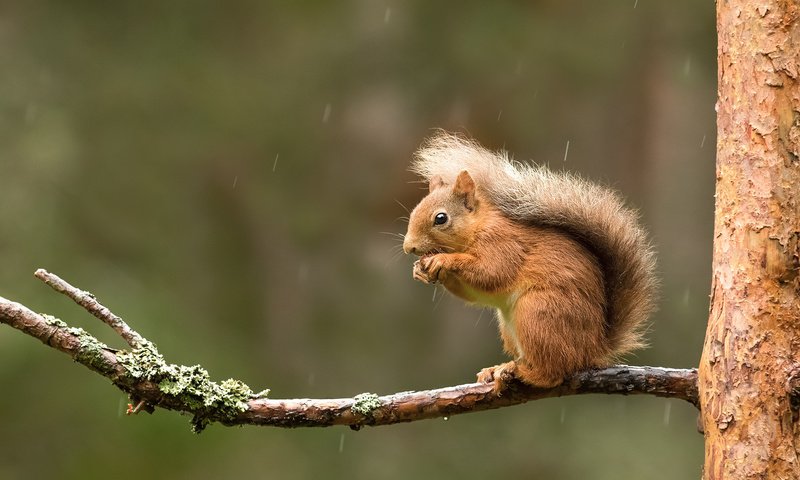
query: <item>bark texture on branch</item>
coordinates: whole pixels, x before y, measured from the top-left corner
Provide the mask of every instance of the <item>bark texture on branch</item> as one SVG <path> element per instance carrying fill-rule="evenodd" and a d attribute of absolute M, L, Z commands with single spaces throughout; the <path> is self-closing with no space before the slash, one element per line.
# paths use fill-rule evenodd
<path fill-rule="evenodd" d="M 462 413 L 474 412 L 521 404 L 532 400 L 562 396 L 594 393 L 615 394 L 647 394 L 664 397 L 680 398 L 696 405 L 696 369 L 675 369 L 656 367 L 620 365 L 598 370 L 579 372 L 557 387 L 544 389 L 535 388 L 516 382 L 500 395 L 494 391 L 494 385 L 475 383 L 424 391 L 405 392 L 373 398 L 375 407 L 366 415 L 357 414 L 353 406 L 358 403 L 358 398 L 318 400 L 301 399 L 291 400 L 276 400 L 262 399 L 250 402 L 250 408 L 229 424 L 259 424 L 289 427 L 306 426 L 348 425 L 356 427 L 363 425 L 377 426 L 426 419 L 445 417 Z"/>
<path fill-rule="evenodd" d="M 704 474 L 705 479 L 800 478 L 800 460 L 798 456 L 798 415 L 793 387 L 800 360 L 800 292 L 798 238 L 800 234 L 800 93 L 798 78 L 800 67 L 800 13 L 797 2 L 731 0 L 717 2 L 718 54 L 718 127 L 715 232 L 711 310 L 699 372 L 699 385 L 706 450 Z"/>
<path fill-rule="evenodd" d="M 347 425 L 357 429 L 365 425 L 383 425 L 442 417 L 515 405 L 542 398 L 592 393 L 621 394 L 644 394 L 683 399 L 697 406 L 697 370 L 633 366 L 619 366 L 576 373 L 556 388 L 540 389 L 512 381 L 502 392 L 495 392 L 493 384 L 468 384 L 432 390 L 400 393 L 384 396 L 365 393 L 352 398 L 330 399 L 268 399 L 254 393 L 242 382 L 227 380 L 218 384 L 210 381 L 203 368 L 167 364 L 151 343 L 126 326 L 127 331 L 138 340 L 137 347 L 128 352 L 109 348 L 81 329 L 70 328 L 62 321 L 46 315 L 37 314 L 21 304 L 0 297 L 0 322 L 20 330 L 65 353 L 80 363 L 108 378 L 119 388 L 130 395 L 137 405 L 132 411 L 157 407 L 180 411 L 194 416 L 193 425 L 199 430 L 212 421 L 234 426 L 245 424 L 296 427 Z M 90 295 L 92 299 L 92 309 L 110 312 Z M 67 295 L 74 299 L 75 288 L 63 281 Z M 39 277 L 58 277 L 43 271 L 38 271 Z"/>
<path fill-rule="evenodd" d="M 34 275 L 56 291 L 67 296 L 94 316 L 108 325 L 113 329 L 132 347 L 136 347 L 142 344 L 144 340 L 139 334 L 131 329 L 123 320 L 97 301 L 92 293 L 78 289 L 56 275 L 49 272 L 43 269 L 37 269 Z"/>

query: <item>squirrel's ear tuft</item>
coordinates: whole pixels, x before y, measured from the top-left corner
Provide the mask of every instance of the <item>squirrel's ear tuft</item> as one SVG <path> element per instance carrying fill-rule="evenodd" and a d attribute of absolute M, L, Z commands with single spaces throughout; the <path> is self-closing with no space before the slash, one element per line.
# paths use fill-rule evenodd
<path fill-rule="evenodd" d="M 429 180 L 429 192 L 431 192 L 443 186 L 444 186 L 444 182 L 441 176 L 435 175 L 436 176 L 432 176 Z"/>
<path fill-rule="evenodd" d="M 453 188 L 453 193 L 458 196 L 463 198 L 465 207 L 471 211 L 475 208 L 475 184 L 472 178 L 468 172 L 465 170 L 458 175 Z"/>

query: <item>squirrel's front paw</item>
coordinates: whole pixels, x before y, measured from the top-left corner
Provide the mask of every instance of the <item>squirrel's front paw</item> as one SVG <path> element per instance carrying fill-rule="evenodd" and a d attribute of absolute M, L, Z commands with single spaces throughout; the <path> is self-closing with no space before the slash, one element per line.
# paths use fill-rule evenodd
<path fill-rule="evenodd" d="M 422 267 L 421 260 L 416 260 L 413 266 L 413 278 L 424 283 L 431 283 L 431 282 L 427 274 Z"/>
<path fill-rule="evenodd" d="M 495 382 L 494 391 L 499 393 L 506 388 L 507 384 L 516 378 L 516 364 L 513 360 L 502 364 L 482 369 L 477 375 L 477 381 L 480 383 L 490 383 Z"/>
<path fill-rule="evenodd" d="M 443 267 L 442 254 L 435 254 L 422 257 L 414 263 L 413 274 L 414 279 L 430 284 L 436 283 L 441 280 L 444 272 Z"/>

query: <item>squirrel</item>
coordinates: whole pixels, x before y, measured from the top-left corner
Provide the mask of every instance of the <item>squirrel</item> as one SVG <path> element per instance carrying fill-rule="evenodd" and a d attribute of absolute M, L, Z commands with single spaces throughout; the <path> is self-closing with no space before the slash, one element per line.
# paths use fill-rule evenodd
<path fill-rule="evenodd" d="M 541 166 L 524 165 L 510 160 L 505 152 L 492 152 L 463 137 L 442 131 L 426 141 L 416 153 L 411 169 L 429 182 L 429 192 L 412 211 L 403 244 L 404 253 L 420 256 L 413 266 L 413 279 L 430 284 L 441 283 L 449 292 L 473 304 L 495 307 L 504 350 L 514 360 L 479 371 L 478 382 L 495 383 L 495 391 L 503 390 L 513 378 L 542 389 L 559 385 L 565 377 L 582 369 L 608 367 L 628 352 L 646 346 L 643 337 L 646 321 L 655 308 L 656 289 L 655 256 L 635 211 L 625 207 L 617 193 L 569 173 L 551 171 Z"/>

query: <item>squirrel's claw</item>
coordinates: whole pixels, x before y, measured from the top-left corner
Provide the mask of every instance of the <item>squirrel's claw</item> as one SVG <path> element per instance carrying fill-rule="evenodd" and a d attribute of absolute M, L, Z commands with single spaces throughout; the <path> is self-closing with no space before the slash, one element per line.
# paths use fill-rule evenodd
<path fill-rule="evenodd" d="M 427 273 L 423 268 L 419 259 L 414 264 L 413 271 L 412 275 L 415 280 L 420 281 L 427 284 L 432 283 Z"/>
<path fill-rule="evenodd" d="M 433 284 L 437 283 L 442 272 L 442 262 L 438 254 L 423 257 L 414 263 L 413 274 L 414 279 L 427 284 Z"/>
<path fill-rule="evenodd" d="M 477 373 L 477 381 L 480 383 L 494 383 L 494 390 L 499 396 L 506 387 L 509 382 L 516 378 L 515 374 L 517 367 L 514 361 L 510 361 L 502 364 L 484 368 Z"/>

